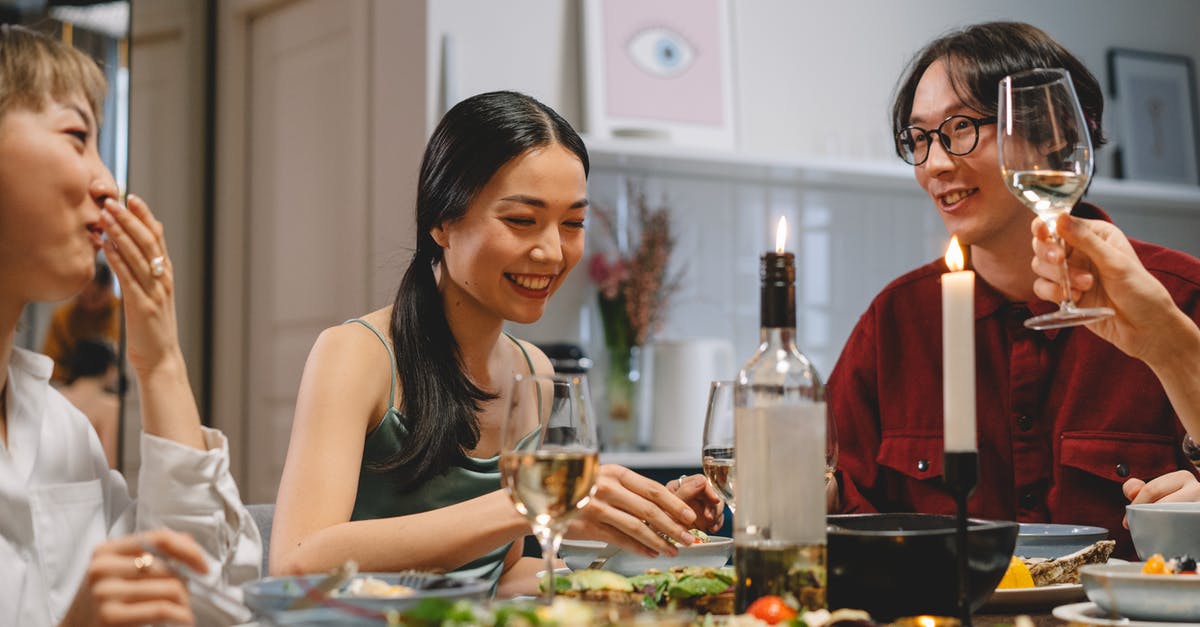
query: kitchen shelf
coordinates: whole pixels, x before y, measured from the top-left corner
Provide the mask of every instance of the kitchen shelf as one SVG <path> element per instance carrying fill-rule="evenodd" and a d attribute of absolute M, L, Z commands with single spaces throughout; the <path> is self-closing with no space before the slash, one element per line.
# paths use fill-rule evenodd
<path fill-rule="evenodd" d="M 686 468 L 700 468 L 701 462 L 699 451 L 623 451 L 619 452 L 600 452 L 600 461 L 605 464 L 612 463 L 634 469 Z"/>
<path fill-rule="evenodd" d="M 714 178 L 750 182 L 797 183 L 816 188 L 834 188 L 921 193 L 913 178 L 912 167 L 899 161 L 855 160 L 840 158 L 818 158 L 793 155 L 761 154 L 739 151 L 686 147 L 645 139 L 604 139 L 585 137 L 592 168 L 703 179 Z M 1086 198 L 1102 207 L 1108 204 L 1135 204 L 1147 209 L 1194 212 L 1200 211 L 1200 186 L 1147 182 L 1095 177 Z"/>

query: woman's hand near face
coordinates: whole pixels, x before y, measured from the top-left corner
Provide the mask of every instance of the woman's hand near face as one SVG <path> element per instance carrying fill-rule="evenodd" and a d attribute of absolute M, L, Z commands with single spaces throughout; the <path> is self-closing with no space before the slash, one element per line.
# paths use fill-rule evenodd
<path fill-rule="evenodd" d="M 173 267 L 167 252 L 161 223 L 155 219 L 146 203 L 140 197 L 129 195 L 127 207 L 110 197 L 105 202 L 100 223 L 107 237 L 104 247 L 107 260 L 119 279 L 126 318 L 126 335 L 129 359 L 138 377 L 143 409 L 143 427 L 145 432 L 200 449 L 205 448 L 198 412 L 187 376 L 186 367 L 178 340 L 174 295 Z"/>
<path fill-rule="evenodd" d="M 189 595 L 185 583 L 172 574 L 166 566 L 157 562 L 146 550 L 147 546 L 186 565 L 200 573 L 206 573 L 208 568 L 199 545 L 188 535 L 168 530 L 160 530 L 111 540 L 96 547 L 84 578 L 61 626 L 102 625 L 107 626 L 157 624 L 162 623 L 192 625 L 195 620 L 189 604 Z"/>
<path fill-rule="evenodd" d="M 602 540 L 617 544 L 627 550 L 651 557 L 661 554 L 676 555 L 679 550 L 659 535 L 659 531 L 684 545 L 692 544 L 693 538 L 689 531 L 697 520 L 697 515 L 690 506 L 661 484 L 624 467 L 607 464 L 602 466 L 593 498 L 583 509 L 579 518 L 572 522 L 568 532 L 568 536 Z"/>

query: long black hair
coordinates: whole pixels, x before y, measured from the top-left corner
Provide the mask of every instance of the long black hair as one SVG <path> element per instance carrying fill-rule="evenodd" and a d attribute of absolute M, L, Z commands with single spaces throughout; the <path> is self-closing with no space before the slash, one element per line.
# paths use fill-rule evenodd
<path fill-rule="evenodd" d="M 525 94 L 498 90 L 462 100 L 444 115 L 427 144 L 420 171 L 416 207 L 416 249 L 395 296 L 390 328 L 403 395 L 400 409 L 407 422 L 410 437 L 403 448 L 374 468 L 380 471 L 401 471 L 395 473 L 399 491 L 409 490 L 465 459 L 465 451 L 476 447 L 479 437 L 478 414 L 482 403 L 496 397 L 473 383 L 463 368 L 459 348 L 448 324 L 433 270 L 444 254 L 429 232 L 436 227 L 463 218 L 475 196 L 507 162 L 529 150 L 558 143 L 580 157 L 586 177 L 590 164 L 583 141 L 567 121 L 552 109 Z"/>
<path fill-rule="evenodd" d="M 950 33 L 931 42 L 915 55 L 897 89 L 892 108 L 893 135 L 909 125 L 916 88 L 928 67 L 940 59 L 944 62 L 953 88 L 964 104 L 984 115 L 996 115 L 999 82 L 1007 75 L 1026 70 L 1042 68 L 1063 68 L 1070 73 L 1095 149 L 1106 142 L 1101 126 L 1104 106 L 1103 92 L 1096 78 L 1081 61 L 1043 31 L 1029 24 L 1017 22 L 990 22 L 970 26 Z M 898 143 L 896 152 L 903 156 Z"/>

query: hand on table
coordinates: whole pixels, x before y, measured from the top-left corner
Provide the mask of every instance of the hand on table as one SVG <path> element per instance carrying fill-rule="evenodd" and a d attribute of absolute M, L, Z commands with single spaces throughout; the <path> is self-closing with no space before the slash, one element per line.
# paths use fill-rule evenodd
<path fill-rule="evenodd" d="M 660 554 L 677 555 L 678 549 L 658 534 L 664 533 L 683 545 L 692 545 L 693 538 L 689 531 L 697 520 L 697 515 L 690 506 L 661 484 L 621 466 L 606 464 L 601 466 L 596 490 L 591 500 L 569 527 L 567 536 L 601 540 L 617 544 L 629 551 L 649 557 L 655 557 Z"/>
<path fill-rule="evenodd" d="M 188 535 L 168 530 L 158 530 L 110 540 L 96 547 L 84 578 L 68 611 L 61 624 L 65 626 L 82 625 L 142 625 L 150 623 L 194 624 L 195 620 L 190 606 L 187 586 L 146 551 L 147 544 L 163 554 L 178 560 L 200 573 L 206 573 L 208 568 L 199 545 Z"/>

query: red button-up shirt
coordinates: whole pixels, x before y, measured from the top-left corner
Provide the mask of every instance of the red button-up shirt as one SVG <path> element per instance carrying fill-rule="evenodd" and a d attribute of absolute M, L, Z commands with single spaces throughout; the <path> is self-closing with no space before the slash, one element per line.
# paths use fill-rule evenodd
<path fill-rule="evenodd" d="M 975 295 L 977 421 L 980 479 L 968 505 L 971 516 L 1030 522 L 1054 522 L 1103 526 L 1117 542 L 1116 556 L 1130 558 L 1134 555 L 1129 534 L 1121 525 L 1126 503 L 1121 484 L 1130 476 L 1148 480 L 1182 468 L 1193 469 L 1181 453 L 1182 428 L 1158 380 L 1148 367 L 1081 327 L 1042 332 L 1024 328 L 1024 319 L 1057 308 L 1048 302 L 1012 303 L 978 277 Z M 847 512 L 912 511 L 953 514 L 954 499 L 941 483 L 943 442 L 942 349 L 940 276 L 948 270 L 941 259 L 906 274 L 885 287 L 856 325 L 828 381 L 828 397 L 838 430 L 842 502 Z M 1136 240 L 1132 244 L 1144 264 L 1194 320 L 1200 319 L 1200 259 Z M 1076 216 L 1108 219 L 1099 209 L 1081 203 L 1074 211 Z"/>

